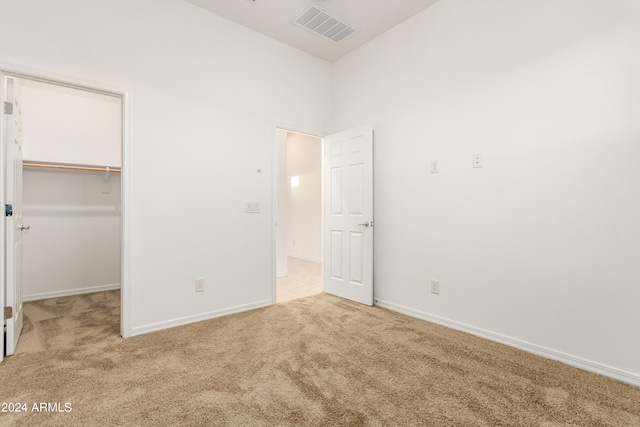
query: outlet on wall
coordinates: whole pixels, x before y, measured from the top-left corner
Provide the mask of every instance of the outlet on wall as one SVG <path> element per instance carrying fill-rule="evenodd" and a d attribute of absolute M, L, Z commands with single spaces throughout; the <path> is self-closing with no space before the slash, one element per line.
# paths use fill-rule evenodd
<path fill-rule="evenodd" d="M 203 278 L 196 278 L 195 281 L 195 291 L 198 292 L 204 292 L 205 288 L 205 279 Z"/>
<path fill-rule="evenodd" d="M 431 279 L 430 283 L 431 291 L 432 294 L 436 294 L 439 295 L 440 289 L 439 284 L 439 280 L 437 280 Z"/>
<path fill-rule="evenodd" d="M 439 165 L 438 160 L 437 160 L 433 159 L 435 160 L 430 160 L 430 173 L 438 173 L 439 171 Z"/>
<path fill-rule="evenodd" d="M 481 168 L 482 166 L 482 158 L 481 154 L 477 153 L 472 155 L 472 164 L 473 168 Z"/>

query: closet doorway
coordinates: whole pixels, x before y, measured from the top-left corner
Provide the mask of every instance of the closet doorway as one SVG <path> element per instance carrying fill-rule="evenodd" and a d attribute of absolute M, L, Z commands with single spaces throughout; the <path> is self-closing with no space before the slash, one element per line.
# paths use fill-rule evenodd
<path fill-rule="evenodd" d="M 323 292 L 322 273 L 322 138 L 282 129 L 277 129 L 277 198 L 276 281 L 276 302 L 282 302 Z"/>
<path fill-rule="evenodd" d="M 7 121 L 17 113 L 21 114 L 22 144 L 22 161 L 13 161 L 11 150 L 5 150 L 4 165 L 13 164 L 21 167 L 21 180 L 16 182 L 20 191 L 6 191 L 14 179 L 3 175 L 4 204 L 22 204 L 22 217 L 19 225 L 6 218 L 6 228 L 13 232 L 18 227 L 22 240 L 21 263 L 4 263 L 3 275 L 6 279 L 3 291 L 5 298 L 4 305 L 11 307 L 15 318 L 7 320 L 5 328 L 10 329 L 19 325 L 24 302 L 33 301 L 40 316 L 54 315 L 65 310 L 78 314 L 92 297 L 111 299 L 112 311 L 117 310 L 121 324 L 123 317 L 120 290 L 123 276 L 122 269 L 123 250 L 122 179 L 124 120 L 124 94 L 12 72 L 2 72 L 3 99 L 13 96 L 13 108 L 5 109 L 3 120 L 3 142 L 6 148 L 11 143 L 6 136 Z M 9 252 L 13 250 L 9 232 L 2 235 L 5 261 Z M 3 353 L 9 355 L 15 351 L 15 345 L 7 342 Z M 70 296 L 82 295 L 76 307 L 68 307 L 76 303 Z M 116 335 L 125 329 L 119 325 L 112 330 Z M 92 313 L 82 313 L 82 317 L 91 317 Z M 12 194 L 21 192 L 21 198 Z"/>

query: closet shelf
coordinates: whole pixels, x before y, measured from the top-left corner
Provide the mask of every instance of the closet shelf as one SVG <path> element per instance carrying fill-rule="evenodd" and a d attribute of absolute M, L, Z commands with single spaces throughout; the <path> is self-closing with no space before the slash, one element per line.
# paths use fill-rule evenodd
<path fill-rule="evenodd" d="M 23 161 L 23 167 L 51 168 L 56 169 L 80 170 L 89 171 L 109 172 L 120 173 L 122 169 L 118 167 L 102 166 L 86 165 L 74 164 L 52 163 L 37 162 L 29 161 Z"/>

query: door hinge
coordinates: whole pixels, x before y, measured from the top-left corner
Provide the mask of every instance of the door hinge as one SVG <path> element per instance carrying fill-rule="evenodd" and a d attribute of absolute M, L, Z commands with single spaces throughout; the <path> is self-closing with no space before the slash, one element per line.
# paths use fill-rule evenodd
<path fill-rule="evenodd" d="M 13 104 L 9 102 L 4 102 L 4 113 L 9 115 L 13 114 Z"/>
<path fill-rule="evenodd" d="M 11 319 L 13 316 L 13 308 L 11 307 L 5 307 L 4 310 L 4 319 Z"/>
<path fill-rule="evenodd" d="M 6 204 L 5 207 L 5 216 L 8 217 L 9 217 L 13 216 L 13 209 L 11 204 Z"/>

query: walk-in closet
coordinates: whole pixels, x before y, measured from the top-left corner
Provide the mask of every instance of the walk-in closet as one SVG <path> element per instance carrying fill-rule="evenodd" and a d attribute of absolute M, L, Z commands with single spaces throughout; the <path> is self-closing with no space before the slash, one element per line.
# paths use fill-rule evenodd
<path fill-rule="evenodd" d="M 23 223 L 30 228 L 23 233 L 23 296 L 25 301 L 37 300 L 120 288 L 121 266 L 121 158 L 122 136 L 122 98 L 102 93 L 27 79 L 17 79 L 21 101 L 23 130 Z"/>

